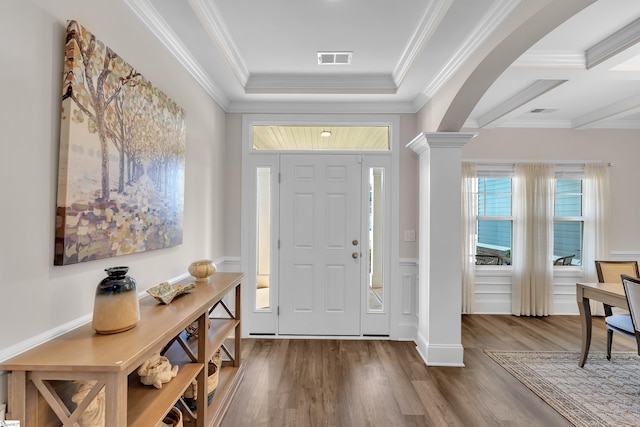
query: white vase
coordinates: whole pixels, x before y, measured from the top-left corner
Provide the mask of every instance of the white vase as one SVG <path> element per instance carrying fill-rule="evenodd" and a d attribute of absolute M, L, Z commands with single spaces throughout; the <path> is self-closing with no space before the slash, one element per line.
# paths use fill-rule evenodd
<path fill-rule="evenodd" d="M 199 260 L 195 261 L 189 265 L 188 271 L 196 280 L 196 282 L 207 282 L 210 276 L 216 271 L 216 267 L 214 263 L 210 260 Z"/>

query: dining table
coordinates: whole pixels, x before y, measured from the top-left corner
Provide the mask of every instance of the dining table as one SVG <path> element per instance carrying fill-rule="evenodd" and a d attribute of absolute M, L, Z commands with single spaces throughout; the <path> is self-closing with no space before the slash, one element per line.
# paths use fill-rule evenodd
<path fill-rule="evenodd" d="M 576 283 L 576 297 L 581 320 L 581 330 L 582 338 L 581 353 L 578 366 L 583 367 L 586 362 L 588 356 L 592 332 L 592 316 L 590 304 L 591 300 L 602 302 L 605 308 L 605 315 L 611 315 L 611 307 L 616 307 L 628 310 L 628 306 L 622 282 L 614 283 Z"/>

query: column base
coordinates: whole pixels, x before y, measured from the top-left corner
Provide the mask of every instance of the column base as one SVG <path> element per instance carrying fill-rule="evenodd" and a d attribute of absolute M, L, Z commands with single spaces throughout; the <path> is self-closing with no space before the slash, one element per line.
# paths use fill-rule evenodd
<path fill-rule="evenodd" d="M 419 331 L 416 349 L 427 366 L 465 367 L 463 360 L 464 350 L 463 345 L 457 344 L 430 344 Z"/>

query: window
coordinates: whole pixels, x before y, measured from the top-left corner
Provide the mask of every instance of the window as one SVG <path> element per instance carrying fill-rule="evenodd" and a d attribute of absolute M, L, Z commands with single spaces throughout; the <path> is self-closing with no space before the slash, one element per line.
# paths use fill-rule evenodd
<path fill-rule="evenodd" d="M 511 261 L 512 231 L 512 185 L 511 178 L 503 177 L 478 177 L 478 212 L 476 252 L 476 265 L 509 265 Z"/>
<path fill-rule="evenodd" d="M 553 249 L 554 265 L 582 265 L 583 231 L 584 227 L 583 208 L 583 192 L 582 188 L 583 184 L 582 179 L 556 179 L 554 227 L 553 233 L 554 239 Z"/>
<path fill-rule="evenodd" d="M 252 125 L 252 149 L 258 151 L 321 151 L 325 150 L 334 151 L 390 151 L 390 126 L 340 126 L 334 125 L 330 126 L 300 125 Z"/>
<path fill-rule="evenodd" d="M 511 172 L 497 165 L 494 169 L 485 166 L 478 174 L 477 200 L 478 204 L 476 248 L 476 265 L 511 265 L 512 235 L 513 226 L 512 205 L 513 201 Z M 562 165 L 556 167 L 555 191 L 553 227 L 553 263 L 558 266 L 581 266 L 583 262 L 583 242 L 584 228 L 583 205 L 584 201 L 583 186 L 584 167 L 575 165 Z"/>

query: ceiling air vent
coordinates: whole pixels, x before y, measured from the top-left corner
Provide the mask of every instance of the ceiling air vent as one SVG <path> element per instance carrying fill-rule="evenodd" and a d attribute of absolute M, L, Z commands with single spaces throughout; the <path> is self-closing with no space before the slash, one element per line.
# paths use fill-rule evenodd
<path fill-rule="evenodd" d="M 552 108 L 537 108 L 529 111 L 529 113 L 537 114 L 540 113 L 550 113 L 555 111 L 558 109 Z"/>
<path fill-rule="evenodd" d="M 351 64 L 353 52 L 318 52 L 317 55 L 319 65 L 347 65 Z"/>

